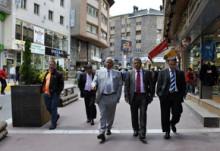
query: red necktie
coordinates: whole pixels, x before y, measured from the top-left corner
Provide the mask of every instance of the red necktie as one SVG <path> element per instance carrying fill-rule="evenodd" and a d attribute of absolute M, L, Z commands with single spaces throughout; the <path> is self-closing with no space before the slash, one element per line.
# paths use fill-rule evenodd
<path fill-rule="evenodd" d="M 137 70 L 137 74 L 136 83 L 136 93 L 140 94 L 141 93 L 141 89 L 140 76 L 140 72 L 141 71 Z"/>

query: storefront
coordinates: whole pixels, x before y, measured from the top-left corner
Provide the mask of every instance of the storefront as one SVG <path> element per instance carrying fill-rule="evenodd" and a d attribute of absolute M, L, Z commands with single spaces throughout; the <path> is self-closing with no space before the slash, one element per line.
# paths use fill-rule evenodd
<path fill-rule="evenodd" d="M 100 48 L 94 45 L 90 44 L 89 46 L 91 54 L 91 64 L 94 70 L 96 70 L 100 69 L 101 60 L 100 55 L 101 57 Z"/>

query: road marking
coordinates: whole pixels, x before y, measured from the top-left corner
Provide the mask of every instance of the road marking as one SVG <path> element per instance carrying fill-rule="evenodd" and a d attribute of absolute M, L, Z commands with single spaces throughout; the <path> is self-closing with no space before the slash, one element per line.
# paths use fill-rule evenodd
<path fill-rule="evenodd" d="M 9 134 L 97 134 L 100 132 L 97 130 L 57 130 L 38 130 L 10 130 L 10 129 L 8 130 Z M 220 129 L 218 128 L 214 128 L 212 129 L 178 129 L 178 133 L 213 133 L 220 132 Z M 112 133 L 119 134 L 132 134 L 133 132 L 133 130 L 112 130 L 111 129 Z M 148 129 L 147 132 L 149 134 L 159 134 L 163 133 L 161 129 Z"/>

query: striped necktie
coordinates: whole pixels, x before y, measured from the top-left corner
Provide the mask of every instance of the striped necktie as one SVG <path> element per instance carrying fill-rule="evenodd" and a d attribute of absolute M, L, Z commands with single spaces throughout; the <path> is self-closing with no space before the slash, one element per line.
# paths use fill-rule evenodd
<path fill-rule="evenodd" d="M 170 89 L 171 93 L 173 91 L 175 91 L 175 78 L 174 71 L 171 71 L 170 85 Z"/>

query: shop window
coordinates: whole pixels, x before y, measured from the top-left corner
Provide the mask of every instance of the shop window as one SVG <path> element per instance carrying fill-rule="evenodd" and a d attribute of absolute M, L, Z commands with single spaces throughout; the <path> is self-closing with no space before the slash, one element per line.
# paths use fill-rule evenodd
<path fill-rule="evenodd" d="M 68 40 L 64 39 L 62 41 L 62 50 L 67 51 L 68 51 Z"/>
<path fill-rule="evenodd" d="M 45 46 L 53 48 L 52 47 L 52 41 L 53 33 L 51 31 L 47 30 L 45 30 Z"/>
<path fill-rule="evenodd" d="M 22 25 L 20 24 L 16 24 L 16 33 L 15 38 L 18 40 L 22 40 Z"/>
<path fill-rule="evenodd" d="M 59 49 L 59 42 L 60 40 L 58 34 L 55 33 L 53 37 L 53 48 L 55 49 Z"/>
<path fill-rule="evenodd" d="M 39 15 L 39 8 L 40 6 L 38 4 L 34 3 L 34 14 Z"/>

